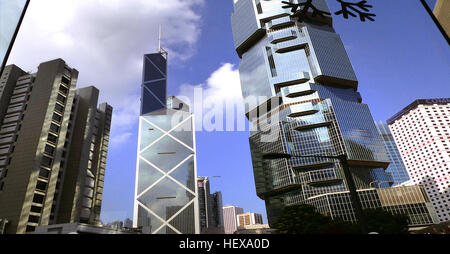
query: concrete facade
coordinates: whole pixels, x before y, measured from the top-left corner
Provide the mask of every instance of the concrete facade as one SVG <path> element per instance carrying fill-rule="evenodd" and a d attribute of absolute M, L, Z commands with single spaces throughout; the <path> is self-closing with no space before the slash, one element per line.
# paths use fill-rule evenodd
<path fill-rule="evenodd" d="M 54 224 L 58 221 L 64 223 L 81 221 L 75 216 L 67 217 L 62 208 L 66 207 L 70 199 L 61 199 L 62 193 L 74 192 L 78 193 L 84 189 L 67 187 L 65 180 L 69 181 L 67 175 L 74 171 L 79 170 L 74 164 L 68 163 L 72 156 L 80 153 L 80 143 L 92 142 L 83 138 L 80 142 L 80 132 L 85 133 L 84 129 L 75 127 L 86 125 L 86 121 L 80 116 L 84 115 L 83 108 L 79 106 L 82 96 L 75 89 L 79 71 L 70 67 L 61 59 L 56 59 L 39 65 L 37 73 L 30 74 L 13 65 L 7 66 L 0 80 L 1 86 L 0 107 L 0 154 L 0 218 L 9 221 L 5 228 L 5 233 L 9 234 L 33 232 L 37 226 Z M 112 108 L 106 104 L 100 110 L 110 119 L 103 121 L 101 135 L 108 139 Z M 88 157 L 81 158 L 86 164 L 93 159 L 100 159 L 99 155 L 92 158 Z M 81 205 L 77 204 L 73 210 L 80 210 Z M 96 117 L 97 111 L 89 113 Z M 96 88 L 86 88 L 94 91 Z M 85 221 L 91 223 L 96 220 Z"/>

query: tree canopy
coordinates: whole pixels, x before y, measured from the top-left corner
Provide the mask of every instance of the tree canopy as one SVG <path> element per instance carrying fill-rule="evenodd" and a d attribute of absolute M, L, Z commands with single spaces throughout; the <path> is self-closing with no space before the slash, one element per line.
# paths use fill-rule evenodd
<path fill-rule="evenodd" d="M 298 205 L 286 207 L 273 226 L 273 228 L 277 229 L 279 234 L 356 234 L 360 233 L 360 225 L 345 222 L 337 218 L 333 219 L 320 213 L 316 212 L 315 207 L 308 205 Z M 408 217 L 404 215 L 394 215 L 380 208 L 376 209 L 372 209 L 364 210 L 368 232 L 376 232 L 380 234 L 399 234 L 407 232 L 408 221 Z"/>

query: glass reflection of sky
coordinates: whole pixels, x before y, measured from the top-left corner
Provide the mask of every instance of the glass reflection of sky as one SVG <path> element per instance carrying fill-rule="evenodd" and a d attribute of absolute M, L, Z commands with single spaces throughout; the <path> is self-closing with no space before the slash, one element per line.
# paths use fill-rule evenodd
<path fill-rule="evenodd" d="M 14 34 L 18 23 L 20 19 L 23 9 L 26 3 L 26 0 L 0 0 L 0 63 L 2 63 Z"/>

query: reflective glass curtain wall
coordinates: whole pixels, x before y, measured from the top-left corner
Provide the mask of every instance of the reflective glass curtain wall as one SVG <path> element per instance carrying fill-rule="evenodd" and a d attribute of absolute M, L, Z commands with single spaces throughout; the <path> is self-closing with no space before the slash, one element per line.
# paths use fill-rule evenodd
<path fill-rule="evenodd" d="M 387 150 L 390 162 L 390 164 L 386 171 L 386 172 L 390 173 L 393 177 L 394 183 L 395 186 L 401 184 L 410 180 L 408 172 L 404 164 L 400 153 L 388 125 L 381 122 L 376 124 L 377 128 L 384 142 L 386 150 Z"/>
<path fill-rule="evenodd" d="M 144 65 L 138 150 L 134 213 L 134 227 L 142 227 L 143 234 L 198 234 L 200 231 L 198 205 L 198 189 L 196 183 L 197 176 L 196 165 L 196 157 L 194 123 L 194 115 L 189 112 L 189 106 L 174 97 L 166 98 L 167 66 L 167 54 L 161 53 L 144 55 Z M 176 123 L 172 120 L 176 118 Z"/>
<path fill-rule="evenodd" d="M 331 17 L 323 18 L 309 14 L 305 22 L 301 22 L 296 18 L 292 17 L 290 8 L 285 9 L 281 0 L 256 1 L 252 0 L 236 0 L 234 4 L 234 12 L 231 18 L 235 47 L 241 61 L 239 68 L 243 96 L 248 102 L 260 97 L 268 98 L 255 107 L 248 106 L 247 116 L 256 128 L 251 133 L 250 142 L 257 195 L 265 200 L 269 224 L 273 224 L 285 206 L 300 204 L 312 204 L 318 208 L 323 207 L 322 212 L 333 217 L 339 217 L 351 221 L 356 220 L 351 204 L 346 181 L 341 163 L 335 159 L 300 158 L 264 160 L 263 154 L 315 155 L 330 156 L 347 155 L 351 172 L 355 181 L 361 199 L 367 196 L 377 200 L 377 192 L 372 196 L 364 194 L 366 190 L 373 190 L 374 185 L 384 188 L 390 187 L 393 181 L 392 177 L 384 171 L 390 164 L 383 141 L 379 135 L 368 106 L 362 103 L 361 95 L 357 92 L 358 81 L 340 37 L 334 30 Z M 320 10 L 329 11 L 325 0 L 315 0 L 311 2 Z M 329 200 L 338 193 L 341 195 L 334 202 L 336 206 L 330 206 Z M 270 105 L 265 102 L 272 98 L 282 104 Z M 306 2 L 304 0 L 292 0 L 292 3 Z M 431 221 L 424 220 L 418 223 L 426 224 Z"/>
<path fill-rule="evenodd" d="M 0 65 L 0 77 L 6 64 L 8 57 L 22 21 L 29 3 L 29 0 L 0 0 Z"/>

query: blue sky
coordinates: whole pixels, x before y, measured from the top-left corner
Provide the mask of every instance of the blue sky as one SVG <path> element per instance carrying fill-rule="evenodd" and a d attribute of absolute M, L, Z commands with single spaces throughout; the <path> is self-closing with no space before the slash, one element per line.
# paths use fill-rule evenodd
<path fill-rule="evenodd" d="M 99 16 L 93 10 L 104 1 L 92 0 L 87 5 L 74 0 L 42 0 L 41 7 L 32 2 L 9 61 L 29 70 L 35 70 L 40 62 L 60 57 L 81 72 L 79 86 L 94 85 L 101 89 L 101 99 L 110 102 L 114 107 L 112 143 L 109 150 L 102 211 L 102 220 L 106 222 L 132 217 L 137 145 L 137 124 L 142 55 L 156 50 L 157 26 L 162 22 L 164 29 L 164 42 L 170 53 L 168 95 L 178 95 L 184 86 L 188 85 L 215 88 L 218 95 L 222 90 L 217 90 L 217 85 L 228 86 L 226 77 L 222 82 L 210 77 L 217 72 L 235 77 L 230 79 L 230 88 L 236 90 L 236 69 L 240 61 L 234 50 L 230 19 L 233 8 L 232 0 L 170 0 L 164 1 L 136 0 L 118 1 L 108 5 Z M 346 20 L 339 16 L 333 18 L 335 29 L 341 36 L 359 80 L 359 90 L 365 103 L 369 104 L 375 121 L 384 121 L 416 99 L 450 97 L 450 52 L 447 44 L 424 9 L 419 0 L 368 0 L 374 7 L 373 12 L 377 14 L 376 21 L 363 23 L 356 19 Z M 249 132 L 197 132 L 197 159 L 199 176 L 222 176 L 211 180 L 211 191 L 222 191 L 224 204 L 233 204 L 241 207 L 245 210 L 266 215 L 264 202 L 256 196 L 248 141 Z M 329 7 L 334 12 L 340 8 L 335 0 L 328 0 Z M 65 13 L 63 3 L 75 6 L 73 13 Z M 131 3 L 139 8 L 125 7 Z M 43 12 L 57 13 L 46 16 Z"/>
<path fill-rule="evenodd" d="M 365 103 L 369 104 L 375 121 L 386 120 L 414 100 L 420 98 L 450 97 L 450 52 L 441 35 L 427 15 L 419 1 L 403 0 L 399 1 L 373 1 L 374 11 L 377 15 L 376 22 L 370 23 L 362 23 L 355 19 L 347 20 L 336 16 L 334 22 L 336 31 L 341 35 L 360 82 L 360 90 Z M 197 132 L 197 145 L 198 171 L 199 175 L 216 176 L 222 177 L 210 179 L 212 191 L 222 191 L 224 204 L 232 204 L 242 207 L 246 210 L 266 215 L 264 202 L 256 197 L 247 132 Z M 184 83 L 195 84 L 204 83 L 207 78 L 224 63 L 231 63 L 238 66 L 239 60 L 234 50 L 230 21 L 230 16 L 233 10 L 232 1 L 208 1 L 201 11 L 202 23 L 202 33 L 196 47 L 196 53 L 187 63 L 180 65 L 171 65 L 169 69 L 169 94 L 178 94 L 179 85 Z M 131 152 L 125 157 L 120 156 L 120 151 L 111 151 L 109 158 L 109 171 L 106 182 L 103 211 L 126 209 L 131 217 L 133 180 L 135 153 Z M 331 10 L 337 10 L 338 6 L 335 2 L 328 0 Z M 134 152 L 137 142 L 131 142 L 126 145 Z"/>

